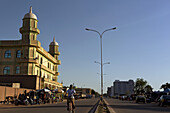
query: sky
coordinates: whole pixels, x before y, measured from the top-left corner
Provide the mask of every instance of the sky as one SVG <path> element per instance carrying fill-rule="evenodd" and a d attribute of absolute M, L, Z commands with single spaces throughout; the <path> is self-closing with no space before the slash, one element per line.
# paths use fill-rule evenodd
<path fill-rule="evenodd" d="M 38 18 L 38 27 L 40 30 L 40 34 L 36 37 L 41 43 L 42 47 L 47 51 L 49 50 L 49 45 L 52 41 L 54 36 L 59 45 L 59 49 L 60 53 L 59 60 L 61 60 L 61 64 L 59 67 L 59 82 L 63 81 L 64 85 L 68 86 L 73 83 L 78 87 L 83 87 L 92 88 L 100 93 L 100 83 L 101 79 L 100 72 L 100 65 L 93 62 L 96 61 L 100 62 L 100 38 L 98 34 L 94 32 L 85 30 L 86 27 L 95 30 L 101 33 L 105 30 L 115 27 L 118 29 L 103 33 L 103 63 L 110 62 L 110 64 L 104 65 L 104 92 L 107 92 L 107 87 L 112 86 L 114 81 L 117 80 L 126 81 L 130 79 L 135 80 L 138 78 L 142 78 L 148 82 L 155 90 L 159 90 L 160 86 L 170 81 L 170 6 L 170 0 L 0 0 L 0 40 L 17 40 L 21 39 L 21 34 L 19 33 L 19 29 L 22 25 L 22 20 L 25 14 L 29 12 L 30 5 L 32 6 L 33 12 Z"/>

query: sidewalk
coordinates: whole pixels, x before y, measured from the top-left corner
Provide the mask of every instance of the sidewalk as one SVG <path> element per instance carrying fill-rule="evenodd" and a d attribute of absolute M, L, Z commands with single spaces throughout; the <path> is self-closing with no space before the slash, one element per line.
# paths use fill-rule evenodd
<path fill-rule="evenodd" d="M 13 104 L 0 104 L 0 108 L 3 107 L 17 107 Z"/>
<path fill-rule="evenodd" d="M 28 104 L 30 105 L 19 105 L 17 106 L 13 104 L 0 104 L 0 108 L 9 107 L 16 107 L 20 106 L 18 107 L 24 106 L 22 107 L 29 106 L 39 106 L 39 104 L 38 104 L 32 105 Z M 65 99 L 61 102 L 66 102 L 68 100 Z M 55 104 L 55 103 L 46 103 L 49 104 Z M 56 102 L 56 104 L 59 103 L 62 103 L 60 102 Z M 46 105 L 44 104 L 40 104 L 41 105 Z"/>

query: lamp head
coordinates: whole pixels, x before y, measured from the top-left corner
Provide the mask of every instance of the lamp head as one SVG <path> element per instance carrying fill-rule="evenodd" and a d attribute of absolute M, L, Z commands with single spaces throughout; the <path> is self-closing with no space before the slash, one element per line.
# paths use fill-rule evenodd
<path fill-rule="evenodd" d="M 114 30 L 117 28 L 115 27 L 113 28 L 111 29 Z"/>
<path fill-rule="evenodd" d="M 85 28 L 85 30 L 89 30 L 91 29 Z"/>

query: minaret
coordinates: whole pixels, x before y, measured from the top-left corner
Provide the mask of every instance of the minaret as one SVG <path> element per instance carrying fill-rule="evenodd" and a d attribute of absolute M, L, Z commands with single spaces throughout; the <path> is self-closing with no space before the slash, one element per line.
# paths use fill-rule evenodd
<path fill-rule="evenodd" d="M 58 55 L 59 57 L 60 53 L 58 50 L 59 46 L 57 42 L 55 41 L 55 37 L 54 37 L 52 42 L 50 43 L 49 48 L 49 52 L 57 61 L 54 67 L 55 68 L 54 71 L 56 72 L 55 76 L 56 74 L 55 78 L 56 76 L 56 83 L 58 79 L 57 75 L 58 77 L 59 74 L 58 69 L 58 65 L 62 64 L 61 63 L 59 59 L 58 61 Z"/>
<path fill-rule="evenodd" d="M 49 48 L 49 53 L 54 57 L 55 57 L 56 60 L 58 60 L 58 55 L 59 57 L 60 53 L 58 50 L 59 46 L 57 42 L 55 40 L 55 36 L 53 39 L 53 42 L 50 43 Z"/>
<path fill-rule="evenodd" d="M 38 21 L 36 15 L 32 13 L 32 7 L 30 7 L 30 9 L 29 13 L 25 14 L 24 18 L 23 19 L 23 24 L 21 28 L 20 27 L 20 32 L 22 35 L 22 39 L 24 42 L 28 42 L 29 44 L 30 40 L 37 40 L 37 34 L 41 33 L 40 32 L 38 28 L 37 27 L 37 23 Z"/>

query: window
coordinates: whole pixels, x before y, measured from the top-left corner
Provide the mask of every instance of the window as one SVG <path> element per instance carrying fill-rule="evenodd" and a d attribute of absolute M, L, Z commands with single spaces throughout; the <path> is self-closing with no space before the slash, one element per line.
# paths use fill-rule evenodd
<path fill-rule="evenodd" d="M 11 52 L 12 51 L 9 50 L 5 51 L 5 58 L 11 58 Z"/>
<path fill-rule="evenodd" d="M 47 79 L 49 79 L 50 78 L 48 74 L 47 75 Z"/>
<path fill-rule="evenodd" d="M 34 20 L 33 24 L 34 28 L 36 28 L 36 24 Z"/>
<path fill-rule="evenodd" d="M 10 73 L 10 67 L 6 66 L 6 68 L 5 66 L 3 72 L 4 74 L 5 75 L 9 75 Z"/>
<path fill-rule="evenodd" d="M 37 71 L 37 77 L 38 75 L 38 69 Z"/>
<path fill-rule="evenodd" d="M 33 34 L 32 37 L 33 35 L 33 40 L 35 40 L 35 36 Z"/>
<path fill-rule="evenodd" d="M 48 69 L 49 67 L 49 62 L 48 64 Z"/>
<path fill-rule="evenodd" d="M 41 59 L 40 64 L 44 63 L 43 62 L 42 56 Z"/>
<path fill-rule="evenodd" d="M 88 90 L 87 88 L 86 93 L 89 93 L 89 89 Z"/>
<path fill-rule="evenodd" d="M 21 58 L 21 50 L 17 50 L 16 54 L 16 58 Z"/>
<path fill-rule="evenodd" d="M 20 66 L 16 66 L 16 74 L 19 74 L 20 72 Z"/>
<path fill-rule="evenodd" d="M 45 72 L 43 77 L 44 79 L 45 77 Z"/>

